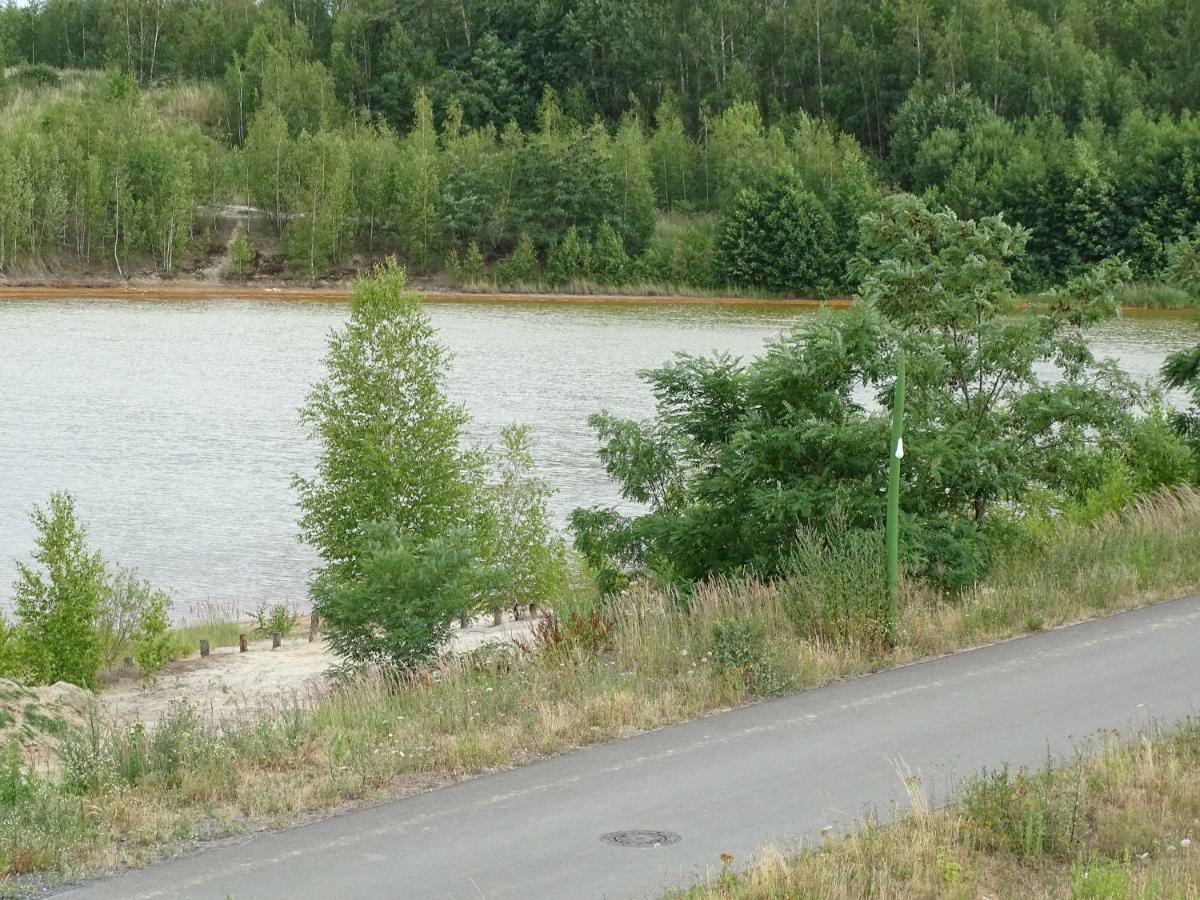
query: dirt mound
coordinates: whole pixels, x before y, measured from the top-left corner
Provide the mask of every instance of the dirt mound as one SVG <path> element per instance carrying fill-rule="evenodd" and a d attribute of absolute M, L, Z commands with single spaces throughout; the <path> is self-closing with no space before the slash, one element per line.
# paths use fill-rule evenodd
<path fill-rule="evenodd" d="M 43 687 L 27 687 L 10 680 L 0 679 L 0 748 L 15 742 L 27 763 L 42 772 L 55 768 L 58 762 L 58 748 L 67 735 L 80 728 L 87 722 L 97 701 L 92 694 L 76 686 L 62 682 Z"/>

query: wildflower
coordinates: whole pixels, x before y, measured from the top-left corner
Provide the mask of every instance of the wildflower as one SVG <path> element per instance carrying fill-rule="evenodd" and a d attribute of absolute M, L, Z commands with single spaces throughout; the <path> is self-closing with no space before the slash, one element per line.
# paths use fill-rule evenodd
<path fill-rule="evenodd" d="M 1190 839 L 1184 838 L 1179 842 L 1179 846 L 1184 849 L 1188 849 L 1190 847 L 1191 843 Z"/>

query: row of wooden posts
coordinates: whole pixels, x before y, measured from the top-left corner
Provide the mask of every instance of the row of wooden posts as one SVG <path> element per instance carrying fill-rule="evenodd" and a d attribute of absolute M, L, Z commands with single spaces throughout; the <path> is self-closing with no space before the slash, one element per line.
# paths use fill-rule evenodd
<path fill-rule="evenodd" d="M 315 614 L 310 617 L 309 642 L 315 641 L 319 627 L 319 619 Z M 210 656 L 210 641 L 206 639 L 200 639 L 200 657 L 206 657 Z M 282 634 L 278 632 L 271 633 L 272 649 L 281 648 L 282 640 Z M 239 652 L 248 652 L 248 634 L 239 634 Z M 132 669 L 134 665 L 132 656 L 126 656 L 123 661 L 125 669 Z"/>

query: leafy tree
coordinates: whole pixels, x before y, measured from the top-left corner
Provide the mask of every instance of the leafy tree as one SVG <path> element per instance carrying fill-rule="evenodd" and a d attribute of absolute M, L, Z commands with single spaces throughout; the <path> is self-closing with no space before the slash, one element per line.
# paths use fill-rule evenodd
<path fill-rule="evenodd" d="M 436 654 L 449 638 L 452 620 L 462 609 L 463 597 L 469 594 L 474 572 L 474 543 L 468 531 L 454 530 L 425 541 L 413 537 L 392 521 L 365 523 L 355 545 L 356 571 L 347 577 L 336 577 L 328 570 L 317 577 L 312 589 L 322 618 L 329 625 L 328 641 L 335 652 L 353 665 L 374 664 L 402 670 L 409 670 Z"/>
<path fill-rule="evenodd" d="M 32 564 L 17 562 L 18 579 L 14 587 L 14 604 L 19 625 L 23 667 L 33 682 L 45 684 L 63 681 L 94 690 L 102 659 L 96 624 L 106 589 L 106 570 L 100 554 L 87 548 L 85 528 L 77 522 L 74 500 L 69 493 L 58 492 L 51 495 L 48 508 L 36 506 L 30 516 L 36 532 Z"/>
<path fill-rule="evenodd" d="M 533 285 L 539 281 L 539 268 L 536 250 L 528 234 L 522 233 L 515 247 L 509 256 L 499 262 L 495 270 L 497 279 L 502 285 Z"/>
<path fill-rule="evenodd" d="M 818 198 L 798 184 L 792 175 L 782 173 L 773 176 L 761 185 L 741 191 L 721 221 L 717 241 L 718 264 L 726 281 L 735 284 L 810 295 L 824 295 L 831 290 L 835 277 L 833 258 L 836 238 L 832 218 Z"/>
<path fill-rule="evenodd" d="M 561 596 L 566 584 L 565 547 L 553 530 L 547 505 L 552 489 L 533 473 L 532 445 L 529 429 L 523 426 L 508 426 L 502 430 L 500 448 L 492 454 L 493 481 L 481 492 L 482 508 L 477 528 L 484 565 L 490 570 L 490 576 L 482 581 L 481 607 L 496 610 L 504 604 L 535 606 L 549 603 Z"/>
<path fill-rule="evenodd" d="M 1170 355 L 1164 363 L 1161 374 L 1163 381 L 1168 388 L 1188 391 L 1191 401 L 1191 408 L 1172 413 L 1171 424 L 1175 431 L 1192 450 L 1195 463 L 1193 480 L 1200 484 L 1200 343 L 1191 349 L 1178 351 Z"/>
<path fill-rule="evenodd" d="M 555 285 L 565 285 L 578 278 L 586 276 L 591 270 L 590 246 L 582 239 L 577 228 L 571 225 L 561 241 L 550 248 L 547 254 L 546 269 L 546 278 L 549 283 Z"/>
<path fill-rule="evenodd" d="M 419 555 L 425 546 L 467 525 L 472 502 L 474 458 L 459 446 L 467 416 L 461 407 L 445 399 L 444 384 L 447 355 L 437 341 L 417 295 L 406 290 L 405 273 L 392 259 L 355 283 L 348 324 L 331 335 L 326 360 L 327 378 L 315 385 L 301 411 L 301 419 L 319 445 L 314 474 L 293 479 L 299 495 L 301 536 L 317 550 L 322 562 L 313 590 L 315 609 L 328 624 L 335 647 L 350 649 L 356 639 L 340 644 L 343 624 L 355 628 L 338 593 L 342 585 L 357 583 L 365 575 L 364 556 L 383 540 L 377 533 L 365 544 L 368 524 L 390 522 L 404 545 Z"/>
<path fill-rule="evenodd" d="M 229 273 L 238 277 L 245 278 L 253 273 L 256 251 L 247 236 L 245 228 L 239 225 L 235 230 L 229 245 Z"/>
<path fill-rule="evenodd" d="M 1073 284 L 1044 311 L 1016 317 L 1011 268 L 1022 254 L 1026 234 L 996 218 L 963 221 L 947 210 L 932 210 L 915 197 L 900 195 L 864 219 L 860 298 L 846 315 L 821 317 L 811 328 L 783 337 L 748 365 L 728 358 L 680 357 L 672 364 L 642 374 L 658 401 L 655 419 L 641 423 L 599 414 L 591 420 L 601 440 L 601 460 L 628 500 L 649 506 L 643 515 L 625 516 L 611 509 L 575 510 L 571 520 L 578 547 L 593 566 L 608 570 L 607 583 L 620 584 L 614 573 L 643 567 L 669 580 L 688 580 L 751 568 L 770 575 L 781 570 L 799 528 L 825 529 L 835 509 L 850 529 L 870 529 L 881 520 L 887 473 L 888 415 L 895 356 L 904 351 L 909 368 L 904 495 L 908 565 L 951 587 L 976 579 L 987 565 L 988 512 L 1000 503 L 1017 510 L 1032 488 L 1071 492 L 1076 469 L 1097 455 L 1096 435 L 1119 435 L 1138 399 L 1133 387 L 1112 364 L 1096 362 L 1084 341 L 1082 329 L 1117 312 L 1113 295 L 1121 267 L 1108 264 Z M 874 389 L 882 411 L 866 407 L 862 388 Z"/>

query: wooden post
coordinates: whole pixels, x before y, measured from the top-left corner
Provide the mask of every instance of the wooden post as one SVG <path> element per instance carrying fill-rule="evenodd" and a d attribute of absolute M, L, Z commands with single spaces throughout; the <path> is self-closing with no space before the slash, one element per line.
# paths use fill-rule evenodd
<path fill-rule="evenodd" d="M 498 626 L 502 624 L 502 611 L 500 607 L 495 607 L 492 611 L 493 616 L 492 625 L 494 626 Z"/>
<path fill-rule="evenodd" d="M 125 656 L 123 661 L 125 669 L 133 669 L 134 666 L 132 657 L 128 656 Z"/>
<path fill-rule="evenodd" d="M 206 657 L 209 655 L 210 649 L 209 641 L 206 639 L 200 639 L 200 653 L 201 657 Z"/>
<path fill-rule="evenodd" d="M 314 610 L 310 615 L 310 623 L 308 639 L 310 643 L 315 641 L 319 628 L 319 614 Z"/>
<path fill-rule="evenodd" d="M 531 620 L 538 618 L 538 603 L 529 603 L 529 616 Z"/>
<path fill-rule="evenodd" d="M 248 639 L 246 634 L 239 634 L 239 652 L 247 652 L 248 648 Z"/>
<path fill-rule="evenodd" d="M 281 634 L 278 632 L 273 632 L 272 635 L 272 649 L 276 649 L 280 647 L 282 638 Z"/>

